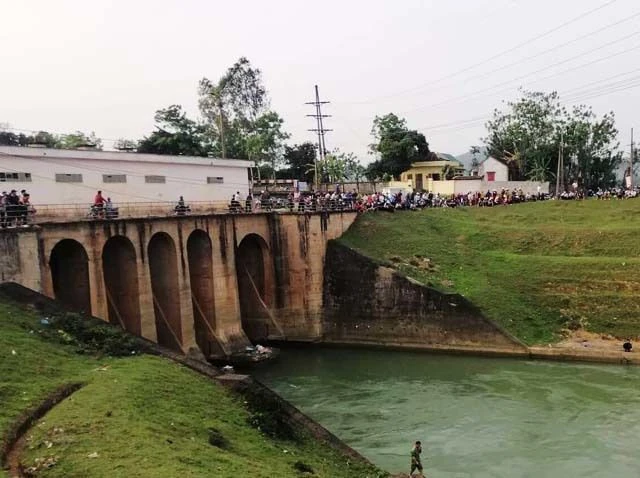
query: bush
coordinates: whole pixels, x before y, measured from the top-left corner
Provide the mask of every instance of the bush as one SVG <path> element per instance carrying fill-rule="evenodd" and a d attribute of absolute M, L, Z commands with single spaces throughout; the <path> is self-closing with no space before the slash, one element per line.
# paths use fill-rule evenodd
<path fill-rule="evenodd" d="M 73 313 L 62 313 L 49 318 L 49 324 L 44 326 L 41 333 L 45 337 L 59 341 L 63 343 L 75 345 L 78 353 L 95 354 L 95 353 L 116 356 L 126 356 L 139 351 L 140 347 L 138 339 L 109 324 L 105 323 Z"/>

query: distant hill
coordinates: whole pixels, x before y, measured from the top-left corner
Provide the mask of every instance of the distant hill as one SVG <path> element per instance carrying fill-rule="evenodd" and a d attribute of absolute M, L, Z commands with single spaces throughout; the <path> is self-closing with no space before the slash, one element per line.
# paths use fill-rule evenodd
<path fill-rule="evenodd" d="M 467 152 L 457 156 L 456 159 L 463 164 L 466 170 L 470 170 L 473 158 L 473 155 L 469 152 Z M 486 147 L 481 147 L 480 152 L 477 156 L 479 162 L 483 161 L 487 156 L 487 151 Z"/>

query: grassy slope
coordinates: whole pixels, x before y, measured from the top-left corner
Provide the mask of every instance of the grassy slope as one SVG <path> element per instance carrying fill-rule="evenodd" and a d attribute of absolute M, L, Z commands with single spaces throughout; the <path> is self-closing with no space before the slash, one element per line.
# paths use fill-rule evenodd
<path fill-rule="evenodd" d="M 545 202 L 493 208 L 442 209 L 417 212 L 365 214 L 340 240 L 373 258 L 392 261 L 406 274 L 442 290 L 458 292 L 477 304 L 488 315 L 528 344 L 554 341 L 563 327 L 585 325 L 588 330 L 620 336 L 636 336 L 640 334 L 640 305 L 634 295 L 640 286 L 640 249 L 639 234 L 640 200 L 616 201 L 589 201 L 583 202 Z M 425 260 L 416 259 L 416 255 L 432 259 L 431 268 Z"/>
<path fill-rule="evenodd" d="M 238 477 L 301 477 L 292 464 L 299 460 L 311 466 L 320 477 L 378 476 L 375 470 L 348 466 L 345 458 L 309 439 L 296 443 L 269 438 L 248 424 L 250 414 L 241 400 L 214 383 L 179 365 L 157 357 L 141 356 L 126 358 L 97 358 L 77 354 L 73 347 L 45 340 L 38 333 L 39 325 L 36 315 L 4 301 L 0 305 L 0 434 L 23 411 L 37 403 L 60 384 L 81 380 L 88 385 L 57 406 L 31 430 L 24 462 L 29 466 L 38 458 L 57 457 L 58 463 L 40 476 L 49 477 L 199 477 Z M 216 428 L 231 444 L 226 451 L 208 444 L 208 428 Z M 98 452 L 98 458 L 87 458 L 93 452 Z"/>

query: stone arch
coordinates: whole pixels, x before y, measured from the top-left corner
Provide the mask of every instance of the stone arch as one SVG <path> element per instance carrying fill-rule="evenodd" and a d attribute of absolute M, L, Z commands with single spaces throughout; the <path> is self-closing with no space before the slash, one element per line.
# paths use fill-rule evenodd
<path fill-rule="evenodd" d="M 129 332 L 139 335 L 141 334 L 141 321 L 137 261 L 135 248 L 131 241 L 125 236 L 117 235 L 108 239 L 103 248 L 102 255 L 102 262 L 106 296 L 108 307 L 108 317 L 110 322 L 119 325 Z"/>
<path fill-rule="evenodd" d="M 256 234 L 248 234 L 241 241 L 236 252 L 236 267 L 242 324 L 243 329 L 250 340 L 254 342 L 267 338 L 273 331 L 269 310 L 274 306 L 274 262 L 267 244 L 263 238 Z"/>
<path fill-rule="evenodd" d="M 182 339 L 177 259 L 175 243 L 167 233 L 159 232 L 152 236 L 148 245 L 148 253 L 151 284 L 158 344 L 162 345 L 177 351 L 182 351 Z"/>
<path fill-rule="evenodd" d="M 194 329 L 196 342 L 206 357 L 219 352 L 217 345 L 212 343 L 215 339 L 210 330 L 215 331 L 216 327 L 215 316 L 215 307 L 213 269 L 212 248 L 212 242 L 208 234 L 200 229 L 196 229 L 190 235 L 187 241 L 187 250 L 194 321 Z"/>
<path fill-rule="evenodd" d="M 53 283 L 54 297 L 70 309 L 77 312 L 91 314 L 91 300 L 88 261 L 88 256 L 84 247 L 78 242 L 72 239 L 64 239 L 55 244 L 51 252 L 49 263 Z"/>

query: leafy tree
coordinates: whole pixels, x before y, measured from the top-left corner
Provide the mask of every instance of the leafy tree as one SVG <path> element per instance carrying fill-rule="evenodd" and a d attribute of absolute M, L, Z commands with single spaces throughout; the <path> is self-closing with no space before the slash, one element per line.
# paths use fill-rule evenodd
<path fill-rule="evenodd" d="M 567 112 L 561 125 L 562 137 L 564 144 L 565 168 L 565 180 L 569 183 L 576 183 L 587 189 L 594 189 L 598 187 L 609 187 L 614 185 L 616 180 L 616 172 L 622 160 L 622 153 L 618 151 L 619 143 L 614 142 L 618 132 L 615 126 L 615 118 L 613 113 L 609 113 L 598 119 L 591 109 L 582 104 L 573 108 L 572 112 Z"/>
<path fill-rule="evenodd" d="M 310 142 L 306 142 L 299 145 L 289 146 L 284 147 L 283 161 L 287 168 L 278 171 L 278 175 L 284 179 L 294 179 L 312 182 L 314 173 L 308 171 L 309 165 L 313 165 L 316 157 L 316 146 Z"/>
<path fill-rule="evenodd" d="M 141 153 L 200 156 L 206 156 L 208 152 L 204 136 L 204 127 L 195 121 L 188 118 L 180 105 L 172 105 L 166 108 L 156 111 L 155 118 L 157 130 L 147 137 L 143 138 L 139 143 L 137 151 Z"/>
<path fill-rule="evenodd" d="M 23 134 L 16 134 L 12 132 L 8 131 L 0 131 L 0 145 L 7 146 L 27 146 L 30 142 L 30 137 Z"/>
<path fill-rule="evenodd" d="M 136 151 L 138 147 L 138 141 L 121 138 L 119 139 L 118 139 L 114 145 L 114 149 L 122 151 Z"/>
<path fill-rule="evenodd" d="M 525 92 L 520 100 L 513 102 L 507 103 L 508 109 L 507 113 L 495 109 L 493 117 L 486 125 L 489 132 L 488 137 L 484 140 L 487 145 L 487 154 L 505 162 L 509 165 L 510 179 L 515 180 L 525 180 L 530 169 L 547 169 L 550 158 L 558 152 L 558 122 L 563 112 L 559 102 L 557 93 L 546 94 L 539 92 Z"/>
<path fill-rule="evenodd" d="M 89 136 L 80 131 L 76 131 L 76 132 L 59 136 L 55 147 L 62 149 L 74 149 L 87 146 L 100 150 L 102 149 L 102 140 L 96 136 L 94 132 L 91 132 Z"/>
<path fill-rule="evenodd" d="M 255 145 L 251 142 L 247 143 L 247 136 L 256 128 L 255 122 L 268 110 L 269 102 L 266 90 L 262 82 L 262 74 L 260 70 L 252 67 L 248 59 L 241 57 L 215 84 L 210 80 L 204 77 L 199 84 L 199 107 L 202 115 L 207 125 L 206 131 L 215 147 L 217 153 L 224 157 L 232 157 L 242 159 L 248 159 L 247 144 Z"/>
<path fill-rule="evenodd" d="M 40 131 L 31 137 L 31 143 L 41 145 L 50 148 L 54 148 L 58 146 L 59 141 L 58 137 L 48 132 L 44 131 Z"/>
<path fill-rule="evenodd" d="M 247 153 L 248 159 L 254 160 L 259 165 L 266 162 L 270 167 L 274 175 L 277 168 L 283 161 L 284 146 L 283 142 L 289 138 L 289 134 L 282 130 L 283 120 L 276 112 L 268 111 L 259 117 L 252 123 L 247 135 L 245 148 Z"/>
<path fill-rule="evenodd" d="M 398 178 L 402 172 L 410 168 L 413 162 L 429 160 L 430 156 L 429 146 L 424 135 L 414 130 L 409 130 L 406 125 L 406 121 L 393 114 L 393 112 L 381 117 L 377 116 L 374 120 L 371 133 L 376 141 L 370 148 L 371 152 L 379 155 L 379 159 L 371 163 L 367 169 L 367 176 L 371 179 L 381 178 L 386 174 Z"/>
<path fill-rule="evenodd" d="M 523 91 L 520 100 L 507 103 L 507 112 L 495 110 L 492 120 L 487 123 L 488 135 L 484 140 L 488 148 L 488 154 L 507 163 L 512 180 L 531 179 L 541 181 L 555 179 L 558 163 L 558 152 L 561 142 L 564 146 L 564 169 L 561 174 L 567 183 L 577 183 L 584 189 L 612 186 L 615 181 L 615 174 L 621 159 L 616 139 L 617 133 L 614 114 L 609 113 L 598 119 L 589 106 L 580 105 L 568 110 L 561 106 L 557 92 L 548 93 Z"/>

